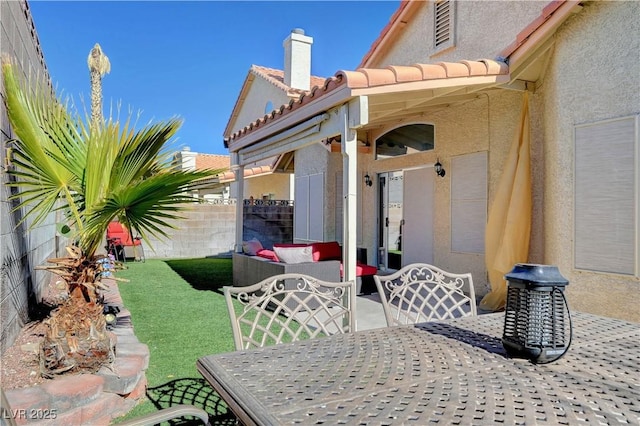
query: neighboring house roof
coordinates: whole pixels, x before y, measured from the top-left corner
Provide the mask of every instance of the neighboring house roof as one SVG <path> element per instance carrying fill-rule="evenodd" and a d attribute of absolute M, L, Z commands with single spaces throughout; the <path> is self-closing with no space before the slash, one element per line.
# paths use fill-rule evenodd
<path fill-rule="evenodd" d="M 274 157 L 269 159 L 258 162 L 250 167 L 245 167 L 243 175 L 245 179 L 251 177 L 262 176 L 273 173 L 275 169 L 275 166 L 279 159 L 278 157 Z M 219 182 L 222 183 L 231 182 L 235 180 L 235 174 L 232 170 L 228 170 L 223 173 L 218 174 Z"/>
<path fill-rule="evenodd" d="M 468 95 L 475 91 L 513 82 L 517 78 L 535 82 L 542 71 L 544 62 L 533 60 L 550 52 L 550 38 L 561 23 L 580 8 L 580 1 L 561 0 L 549 3 L 543 10 L 540 16 L 530 24 L 518 35 L 517 40 L 506 49 L 506 59 L 451 62 L 440 62 L 436 64 L 416 64 L 409 66 L 388 66 L 384 68 L 360 68 L 355 71 L 338 71 L 334 76 L 288 103 L 225 138 L 225 146 L 235 145 L 234 151 L 252 144 L 271 133 L 265 129 L 278 122 L 278 131 L 282 131 L 285 125 L 297 125 L 304 114 L 293 114 L 304 107 L 313 104 L 317 108 L 310 108 L 309 116 L 340 104 L 355 96 L 369 96 L 369 121 L 383 117 L 391 121 L 411 112 L 412 104 L 423 109 L 426 105 L 468 100 Z M 422 3 L 418 1 L 403 1 L 399 8 L 365 57 L 363 63 L 371 62 L 371 57 L 391 38 L 406 16 Z M 246 141 L 242 140 L 249 135 L 253 136 Z M 409 92 L 416 96 L 406 96 Z"/>
<path fill-rule="evenodd" d="M 284 71 L 256 65 L 252 65 L 249 70 L 244 82 L 224 131 L 224 137 L 227 138 L 231 132 L 245 100 L 256 77 L 260 77 L 281 90 L 289 97 L 297 97 L 305 91 L 291 88 L 284 83 Z M 323 84 L 325 78 L 314 76 L 310 76 L 310 87 Z"/>
<path fill-rule="evenodd" d="M 196 162 L 195 166 L 197 170 L 208 169 L 230 169 L 230 155 L 204 154 L 199 153 L 196 157 Z"/>
<path fill-rule="evenodd" d="M 214 177 L 204 178 L 201 180 L 205 182 L 227 183 L 235 180 L 235 176 L 234 172 L 230 170 L 230 155 L 210 154 L 197 153 L 195 160 L 195 164 L 196 170 L 210 169 L 223 171 Z M 273 173 L 276 159 L 269 159 L 255 163 L 252 167 L 245 167 L 244 176 L 245 178 L 269 174 Z"/>

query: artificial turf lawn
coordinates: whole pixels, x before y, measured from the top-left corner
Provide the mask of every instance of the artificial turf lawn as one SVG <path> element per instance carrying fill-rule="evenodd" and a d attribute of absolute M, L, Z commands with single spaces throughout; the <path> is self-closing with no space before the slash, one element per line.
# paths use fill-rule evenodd
<path fill-rule="evenodd" d="M 213 415 L 220 414 L 218 424 L 233 424 L 226 415 L 226 408 L 213 393 L 196 370 L 196 360 L 204 355 L 233 351 L 234 346 L 229 317 L 222 290 L 223 285 L 232 285 L 232 259 L 197 258 L 168 260 L 151 259 L 144 262 L 127 262 L 124 269 L 116 272 L 116 276 L 130 281 L 117 283 L 125 308 L 130 311 L 135 333 L 140 342 L 147 344 L 150 352 L 150 362 L 146 373 L 149 399 L 138 405 L 126 416 L 118 420 L 128 419 L 157 410 L 159 406 L 166 406 L 178 403 L 192 403 L 200 406 Z"/>

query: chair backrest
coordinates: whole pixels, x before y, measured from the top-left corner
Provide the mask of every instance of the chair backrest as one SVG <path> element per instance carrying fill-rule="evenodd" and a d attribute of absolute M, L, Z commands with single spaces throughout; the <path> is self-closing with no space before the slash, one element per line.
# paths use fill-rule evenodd
<path fill-rule="evenodd" d="M 374 279 L 381 299 L 386 320 L 388 326 L 406 324 L 411 324 L 467 316 L 476 316 L 477 312 L 473 282 L 471 273 L 460 274 L 450 273 L 431 265 L 423 263 L 415 263 L 407 265 L 396 272 L 386 276 L 375 275 Z M 468 292 L 464 293 L 465 286 Z"/>
<path fill-rule="evenodd" d="M 242 287 L 231 287 L 227 286 L 223 289 L 231 321 L 235 346 L 237 350 L 259 347 L 330 335 L 355 331 L 355 307 L 356 287 L 354 281 L 336 282 L 327 282 L 302 274 L 289 273 L 277 275 L 250 286 Z"/>
<path fill-rule="evenodd" d="M 140 245 L 141 241 L 138 239 L 132 239 L 129 230 L 123 225 L 119 222 L 110 222 L 108 226 L 106 236 L 107 240 L 114 240 L 114 244 L 125 246 L 129 246 Z"/>

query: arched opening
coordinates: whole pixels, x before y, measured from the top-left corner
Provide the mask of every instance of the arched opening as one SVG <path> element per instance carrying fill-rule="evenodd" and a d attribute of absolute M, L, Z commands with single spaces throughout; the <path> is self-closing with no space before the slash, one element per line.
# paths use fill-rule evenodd
<path fill-rule="evenodd" d="M 399 127 L 392 130 L 379 137 L 376 141 L 376 158 L 381 159 L 420 152 L 434 150 L 434 126 L 431 124 L 419 124 L 412 124 Z"/>

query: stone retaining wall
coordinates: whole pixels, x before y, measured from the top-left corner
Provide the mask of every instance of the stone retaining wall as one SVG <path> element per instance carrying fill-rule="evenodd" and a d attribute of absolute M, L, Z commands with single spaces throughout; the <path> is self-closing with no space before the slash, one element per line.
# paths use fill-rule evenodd
<path fill-rule="evenodd" d="M 115 280 L 107 279 L 102 281 L 108 288 L 104 293 L 106 303 L 120 307 L 117 324 L 112 331 L 116 338 L 115 362 L 111 368 L 103 367 L 95 374 L 83 374 L 63 376 L 47 381 L 40 386 L 8 390 L 5 393 L 16 421 L 20 425 L 91 425 L 96 426 L 109 425 L 112 420 L 128 413 L 145 394 L 147 382 L 145 372 L 149 363 L 149 351 L 147 345 L 140 342 L 135 335 L 129 312 L 125 309 Z"/>

